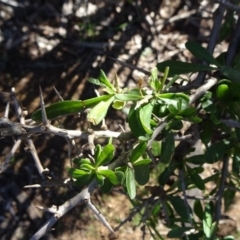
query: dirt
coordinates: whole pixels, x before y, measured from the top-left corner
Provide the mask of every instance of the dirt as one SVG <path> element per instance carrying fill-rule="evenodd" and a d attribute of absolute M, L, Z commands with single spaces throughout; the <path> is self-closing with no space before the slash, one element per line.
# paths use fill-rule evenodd
<path fill-rule="evenodd" d="M 53 85 L 64 99 L 85 99 L 95 96 L 93 85 L 87 82 L 88 77 L 97 78 L 101 68 L 111 80 L 117 72 L 122 87 L 133 86 L 141 78 L 148 77 L 143 72 L 150 71 L 158 62 L 169 59 L 179 59 L 185 61 L 190 61 L 192 57 L 184 48 L 184 43 L 190 39 L 206 44 L 212 24 L 211 20 L 202 20 L 203 11 L 211 17 L 214 6 L 208 4 L 208 1 L 163 1 L 155 0 L 150 2 L 146 0 L 132 1 L 98 1 L 35 1 L 25 1 L 0 2 L 0 25 L 0 92 L 10 92 L 11 87 L 15 87 L 17 96 L 22 105 L 27 108 L 29 115 L 40 106 L 39 93 L 39 85 L 42 89 L 46 105 L 58 101 Z M 1 239 L 29 239 L 51 215 L 40 211 L 36 206 L 48 207 L 52 205 L 59 205 L 77 193 L 78 189 L 60 188 L 24 189 L 23 186 L 40 182 L 40 178 L 30 154 L 25 151 L 25 142 L 16 153 L 11 165 L 0 177 L 0 233 Z M 82 206 L 78 206 L 58 221 L 54 228 L 44 239 L 112 239 L 107 229 L 98 221 L 94 217 L 90 210 Z M 61 137 L 45 136 L 37 136 L 33 139 L 43 166 L 50 169 L 52 178 L 66 178 L 66 168 L 69 164 L 66 142 Z M 114 192 L 109 195 L 102 195 L 98 190 L 94 195 L 92 200 L 114 228 L 122 221 L 129 216 L 129 211 L 132 207 L 127 197 L 122 193 Z M 144 224 L 139 224 L 139 219 L 136 217 L 122 226 L 117 233 L 118 239 L 151 239 L 148 229 L 144 238 Z M 106 118 L 109 129 L 120 131 L 119 124 L 125 126 L 125 114 L 112 112 Z M 78 129 L 86 127 L 84 118 L 67 117 L 61 122 L 66 129 Z M 11 138 L 0 139 L 0 162 L 4 161 L 6 155 L 11 149 L 13 142 Z M 0 108 L 2 113 L 9 97 L 7 94 L 2 94 Z M 168 229 L 159 221 L 159 230 L 161 234 L 166 235 Z M 124 63 L 119 63 L 116 59 L 120 60 Z M 13 112 L 10 113 L 14 120 Z"/>

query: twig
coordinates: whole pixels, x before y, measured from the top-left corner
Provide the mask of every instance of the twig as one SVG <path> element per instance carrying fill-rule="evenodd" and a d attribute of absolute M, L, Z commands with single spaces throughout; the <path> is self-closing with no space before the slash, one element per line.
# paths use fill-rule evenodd
<path fill-rule="evenodd" d="M 220 5 L 215 12 L 214 15 L 213 25 L 211 31 L 207 48 L 210 53 L 213 53 L 214 50 L 216 45 L 219 40 L 219 36 L 222 24 L 222 23 L 226 9 L 225 7 Z"/>
<path fill-rule="evenodd" d="M 65 179 L 49 179 L 44 181 L 40 184 L 36 184 L 28 185 L 24 186 L 24 188 L 35 188 L 52 187 L 68 186 L 72 186 L 73 185 L 73 181 L 69 178 Z"/>
<path fill-rule="evenodd" d="M 213 201 L 217 198 L 213 197 L 206 197 L 208 198 L 201 196 L 192 196 L 186 195 L 187 200 L 188 199 L 199 200 L 209 201 Z"/>
<path fill-rule="evenodd" d="M 50 171 L 47 169 L 43 169 L 42 165 L 38 156 L 36 149 L 32 140 L 29 136 L 27 140 L 28 141 L 29 147 L 29 149 L 34 160 L 38 171 L 40 175 L 43 178 L 41 179 L 45 179 L 44 171 L 45 173 L 48 172 Z"/>
<path fill-rule="evenodd" d="M 45 107 L 44 101 L 41 88 L 39 85 L 40 99 L 41 109 L 42 115 L 42 119 L 43 123 L 47 128 L 49 124 L 49 121 L 48 121 L 46 112 Z"/>
<path fill-rule="evenodd" d="M 225 0 L 214 0 L 214 2 L 219 3 L 221 5 L 222 5 L 230 10 L 239 12 L 240 11 L 240 7 Z"/>
<path fill-rule="evenodd" d="M 238 16 L 238 18 L 235 29 L 234 30 L 233 35 L 229 44 L 226 56 L 226 64 L 227 66 L 231 66 L 234 59 L 234 58 L 238 52 L 240 47 L 240 16 Z"/>
<path fill-rule="evenodd" d="M 156 129 L 154 129 L 151 139 L 148 141 L 147 146 L 148 149 L 151 148 L 153 142 L 162 131 L 165 127 L 167 124 L 166 122 L 162 122 Z"/>
<path fill-rule="evenodd" d="M 195 95 L 190 96 L 190 100 L 189 104 L 192 104 L 193 103 L 202 96 L 207 92 L 205 91 L 207 91 L 217 83 L 217 79 L 212 78 L 208 80 L 207 81 L 205 84 L 198 88 L 194 94 Z"/>
<path fill-rule="evenodd" d="M 36 240 L 40 238 L 45 235 L 58 220 L 61 217 L 78 204 L 81 203 L 87 203 L 90 201 L 90 197 L 92 193 L 97 186 L 97 182 L 94 180 L 89 184 L 90 185 L 79 193 L 79 194 L 67 201 L 63 204 L 59 206 L 57 212 L 38 230 L 30 240 Z M 121 164 L 122 164 L 122 160 L 126 158 L 124 154 L 122 154 L 122 155 L 108 166 L 103 167 L 101 168 L 108 169 L 114 169 Z M 110 226 L 107 222 L 107 221 L 102 219 L 102 215 L 99 219 L 103 224 L 108 224 L 106 225 Z M 99 217 L 99 213 L 98 210 L 96 213 L 97 213 Z"/>
<path fill-rule="evenodd" d="M 164 21 L 164 25 L 169 23 L 173 23 L 173 22 L 188 18 L 192 15 L 196 14 L 198 11 L 197 9 L 193 9 L 187 12 L 182 12 L 181 14 L 175 15 L 168 19 Z"/>
<path fill-rule="evenodd" d="M 60 100 L 60 101 L 64 101 L 64 100 L 60 94 L 54 86 L 53 87 L 53 88 L 55 92 Z"/>
<path fill-rule="evenodd" d="M 226 185 L 226 189 L 227 188 L 232 191 L 236 192 L 240 192 L 240 188 L 233 187 L 233 186 Z"/>
<path fill-rule="evenodd" d="M 219 39 L 219 35 L 220 31 L 222 25 L 221 24 L 223 20 L 224 17 L 225 7 L 220 5 L 216 11 L 215 13 L 214 22 L 211 32 L 207 48 L 210 53 L 213 53 L 215 47 Z M 198 86 L 202 85 L 202 84 L 204 81 L 206 76 L 206 72 L 200 72 L 197 77 L 194 81 L 195 82 L 194 84 Z M 207 65 L 205 62 L 202 64 Z"/>
<path fill-rule="evenodd" d="M 21 124 L 25 124 L 25 119 L 22 112 L 22 109 L 19 102 L 18 101 L 16 97 L 15 88 L 11 88 L 11 98 L 13 99 L 15 110 L 15 112 L 19 121 Z"/>
<path fill-rule="evenodd" d="M 72 198 L 66 201 L 65 203 L 58 207 L 56 212 L 54 212 L 54 215 L 47 221 L 45 223 L 30 239 L 31 240 L 37 240 L 47 234 L 55 223 L 64 215 L 70 210 L 77 205 L 81 203 L 83 203 L 88 199 L 90 199 L 90 195 L 95 188 L 96 187 L 92 185 L 94 184 L 90 184 L 88 187 L 83 190 L 78 194 Z"/>
<path fill-rule="evenodd" d="M 23 128 L 21 124 L 17 123 L 12 123 L 10 127 L 2 128 L 0 128 L 0 135 L 1 137 L 12 136 L 16 136 L 25 135 L 27 133 L 25 129 Z"/>
<path fill-rule="evenodd" d="M 4 114 L 4 118 L 6 118 L 6 120 L 9 116 L 10 105 L 9 101 L 6 106 Z"/>
<path fill-rule="evenodd" d="M 18 1 L 10 0 L 0 0 L 0 4 L 1 3 L 14 8 L 25 8 L 25 4 L 21 3 L 16 2 Z"/>
<path fill-rule="evenodd" d="M 221 212 L 222 200 L 225 187 L 226 180 L 228 175 L 229 160 L 229 156 L 227 155 L 226 154 L 223 158 L 222 174 L 221 179 L 219 184 L 219 188 L 217 193 L 216 194 L 215 212 L 215 221 L 218 223 L 221 218 Z"/>
<path fill-rule="evenodd" d="M 181 185 L 183 196 L 184 203 L 188 216 L 189 222 L 190 220 L 191 227 L 193 227 L 192 217 L 190 212 L 190 208 L 188 204 L 186 190 L 185 181 L 184 183 L 183 169 L 181 169 L 179 173 Z"/>
<path fill-rule="evenodd" d="M 115 235 L 114 231 L 110 225 L 105 218 L 97 209 L 91 202 L 90 198 L 86 199 L 85 202 L 86 202 L 88 207 L 93 211 L 98 220 L 100 220 L 103 224 L 103 225 L 109 229 L 111 233 L 113 233 Z"/>
<path fill-rule="evenodd" d="M 117 231 L 127 222 L 132 220 L 132 219 L 136 214 L 140 213 L 140 212 L 145 206 L 143 203 L 142 205 L 136 208 L 135 209 L 135 210 L 131 212 L 128 216 L 129 217 L 127 217 L 122 221 L 121 221 L 117 227 L 116 226 L 114 230 L 115 232 Z"/>
<path fill-rule="evenodd" d="M 22 141 L 22 140 L 20 137 L 14 144 L 14 145 L 11 150 L 10 152 L 7 156 L 5 160 L 0 166 L 0 174 L 4 171 L 5 171 L 8 166 L 9 163 L 11 159 L 14 155 L 14 154 L 20 145 Z"/>
<path fill-rule="evenodd" d="M 227 119 L 221 119 L 221 122 L 231 127 L 238 128 L 240 128 L 240 122 L 236 121 L 237 120 Z"/>

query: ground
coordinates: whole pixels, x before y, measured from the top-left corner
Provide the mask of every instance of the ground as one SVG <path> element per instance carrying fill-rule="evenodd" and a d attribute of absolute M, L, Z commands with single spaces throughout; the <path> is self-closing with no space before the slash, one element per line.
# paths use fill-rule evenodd
<path fill-rule="evenodd" d="M 87 82 L 88 77 L 97 77 L 101 68 L 111 80 L 117 72 L 122 86 L 127 87 L 137 83 L 140 78 L 146 80 L 147 74 L 158 62 L 169 59 L 191 60 L 191 56 L 185 49 L 184 45 L 187 40 L 196 40 L 206 46 L 212 24 L 210 18 L 216 6 L 206 1 L 169 1 L 165 0 L 113 1 L 90 0 L 86 1 L 35 1 L 25 1 L 0 2 L 0 28 L 0 92 L 8 92 L 14 87 L 19 100 L 28 111 L 29 115 L 40 106 L 39 95 L 39 85 L 42 89 L 45 103 L 49 104 L 59 100 L 53 89 L 53 85 L 64 99 L 85 99 L 95 96 L 93 85 Z M 11 165 L 0 177 L 0 231 L 1 239 L 28 239 L 49 218 L 49 214 L 42 212 L 35 207 L 40 206 L 47 207 L 60 204 L 76 193 L 77 189 L 60 188 L 24 189 L 25 185 L 37 183 L 40 179 L 30 154 L 23 149 L 27 146 L 23 144 L 16 154 Z M 83 206 L 79 206 L 67 214 L 55 225 L 55 229 L 43 239 L 112 239 L 107 230 L 94 217 L 88 209 Z M 35 136 L 34 141 L 43 166 L 50 169 L 52 177 L 59 178 L 66 177 L 66 167 L 70 165 L 67 153 L 67 146 L 64 140 L 59 137 L 47 136 Z M 92 200 L 114 228 L 129 215 L 129 211 L 132 207 L 126 196 L 119 191 L 104 196 L 97 190 Z M 143 231 L 142 224 L 138 225 L 138 219 L 133 218 L 131 222 L 127 222 L 117 233 L 118 239 L 141 239 Z M 107 124 L 110 130 L 120 131 L 119 123 L 125 127 L 125 114 L 111 111 L 107 117 Z M 61 122 L 66 129 L 77 129 L 85 126 L 84 118 L 67 117 Z M 1 139 L 0 151 L 2 163 L 7 153 L 11 150 L 12 138 Z M 0 108 L 2 113 L 9 98 L 8 94 L 2 94 Z M 161 234 L 165 235 L 167 231 L 160 221 L 159 226 Z M 148 231 L 145 239 L 152 239 Z M 227 48 L 223 43 L 221 50 Z"/>

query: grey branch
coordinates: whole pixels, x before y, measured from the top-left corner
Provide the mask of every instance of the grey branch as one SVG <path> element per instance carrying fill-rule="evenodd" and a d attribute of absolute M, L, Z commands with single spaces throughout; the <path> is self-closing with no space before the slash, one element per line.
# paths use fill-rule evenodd
<path fill-rule="evenodd" d="M 22 140 L 20 137 L 14 144 L 14 145 L 11 150 L 9 154 L 7 156 L 5 160 L 0 166 L 0 174 L 4 171 L 5 171 L 8 166 L 9 163 L 11 159 L 14 155 L 16 151 L 20 145 L 22 141 Z"/>
<path fill-rule="evenodd" d="M 234 11 L 240 12 L 240 7 L 236 5 L 229 2 L 230 1 L 222 0 L 215 0 L 215 2 L 220 3 L 218 4 L 222 5 L 231 10 Z"/>
<path fill-rule="evenodd" d="M 194 102 L 202 96 L 211 88 L 217 83 L 217 79 L 212 78 L 208 80 L 207 81 L 207 82 L 196 90 L 196 91 L 190 98 L 190 104 L 194 103 Z"/>
<path fill-rule="evenodd" d="M 221 174 L 222 173 L 220 182 L 218 191 L 216 195 L 215 212 L 215 221 L 218 223 L 221 217 L 221 213 L 222 201 L 224 191 L 227 177 L 228 177 L 229 158 L 229 157 L 230 156 L 226 155 L 223 158 L 223 163 L 222 170 Z"/>

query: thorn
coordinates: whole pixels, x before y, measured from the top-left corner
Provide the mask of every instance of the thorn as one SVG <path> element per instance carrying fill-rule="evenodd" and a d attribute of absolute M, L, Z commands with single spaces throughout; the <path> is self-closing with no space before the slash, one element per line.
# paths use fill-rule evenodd
<path fill-rule="evenodd" d="M 4 118 L 7 118 L 8 120 L 9 115 L 10 103 L 8 102 L 6 106 L 4 114 Z"/>
<path fill-rule="evenodd" d="M 42 116 L 43 124 L 47 126 L 49 123 L 48 121 L 46 112 L 45 107 L 44 101 L 41 88 L 39 85 L 40 99 L 41 108 Z"/>
<path fill-rule="evenodd" d="M 53 88 L 56 94 L 60 100 L 60 101 L 64 101 L 64 100 L 60 94 L 54 86 L 53 87 Z"/>

